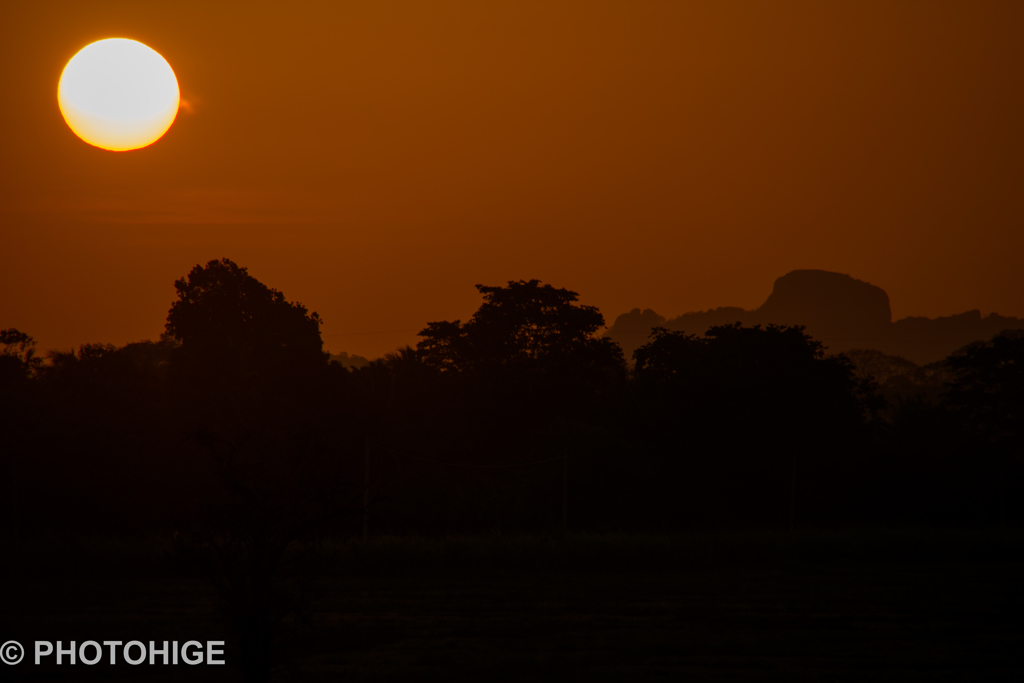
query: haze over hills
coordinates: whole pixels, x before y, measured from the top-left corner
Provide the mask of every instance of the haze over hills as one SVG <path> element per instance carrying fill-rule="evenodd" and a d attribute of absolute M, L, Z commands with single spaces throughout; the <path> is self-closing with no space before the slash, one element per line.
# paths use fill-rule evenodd
<path fill-rule="evenodd" d="M 979 309 L 941 318 L 909 317 L 892 322 L 889 298 L 884 289 L 844 274 L 818 270 L 795 270 L 777 279 L 770 295 L 763 305 L 751 311 L 736 307 L 724 307 L 683 314 L 669 320 L 650 309 L 636 309 L 618 316 L 606 334 L 621 345 L 627 358 L 631 359 L 633 351 L 646 342 L 652 328 L 656 326 L 703 335 L 710 326 L 735 323 L 754 324 L 804 325 L 808 334 L 824 343 L 830 352 L 843 352 L 855 349 L 874 349 L 887 354 L 901 356 L 918 364 L 931 363 L 976 340 L 986 340 L 1005 329 L 1024 329 L 1024 319 L 991 313 L 983 318 Z"/>

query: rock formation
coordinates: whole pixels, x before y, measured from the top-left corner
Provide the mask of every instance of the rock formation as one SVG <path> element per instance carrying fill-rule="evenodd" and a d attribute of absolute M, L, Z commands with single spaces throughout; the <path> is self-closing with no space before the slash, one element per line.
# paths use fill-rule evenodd
<path fill-rule="evenodd" d="M 883 289 L 844 274 L 818 270 L 795 270 L 777 279 L 772 292 L 763 305 L 751 312 L 734 306 L 684 314 L 668 320 L 649 309 L 642 311 L 638 308 L 618 317 L 606 334 L 622 346 L 627 359 L 631 359 L 633 351 L 646 342 L 652 328 L 656 326 L 703 335 L 710 326 L 739 322 L 748 325 L 760 324 L 803 325 L 811 336 L 825 344 L 829 352 L 842 352 L 854 349 L 872 349 L 905 358 L 922 365 L 940 360 L 957 349 L 977 340 L 987 340 L 1003 329 L 1024 329 L 1024 319 L 993 314 L 983 318 L 977 310 L 940 318 L 907 317 L 893 323 L 888 295 Z"/>

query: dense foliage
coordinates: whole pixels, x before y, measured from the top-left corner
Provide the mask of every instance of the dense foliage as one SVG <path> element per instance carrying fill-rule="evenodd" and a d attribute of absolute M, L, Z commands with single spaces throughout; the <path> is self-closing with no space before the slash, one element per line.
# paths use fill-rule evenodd
<path fill-rule="evenodd" d="M 281 539 L 311 532 L 360 533 L 367 465 L 370 461 L 370 528 L 376 533 L 552 530 L 567 520 L 577 530 L 816 526 L 875 523 L 994 524 L 1019 520 L 1023 339 L 1008 333 L 947 359 L 952 384 L 940 394 L 881 401 L 873 381 L 856 375 L 845 356 L 831 356 L 799 327 L 720 325 L 699 335 L 655 330 L 629 370 L 616 344 L 598 334 L 605 321 L 595 308 L 578 304 L 578 294 L 533 280 L 478 287 L 484 301 L 469 322 L 433 322 L 421 332 L 422 342 L 356 369 L 329 362 L 322 350 L 319 317 L 225 259 L 198 266 L 179 282 L 163 339 L 120 346 L 92 345 L 39 358 L 27 333 L 3 330 L 0 372 L 4 429 L 3 471 L 9 516 L 19 530 L 183 530 L 201 520 L 245 520 L 247 534 Z"/>

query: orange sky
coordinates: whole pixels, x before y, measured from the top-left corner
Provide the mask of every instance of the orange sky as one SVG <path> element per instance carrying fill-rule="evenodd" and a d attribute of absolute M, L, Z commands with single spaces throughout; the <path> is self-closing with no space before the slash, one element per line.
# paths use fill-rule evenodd
<path fill-rule="evenodd" d="M 322 314 L 326 349 L 375 356 L 409 342 L 428 321 L 469 317 L 481 301 L 473 285 L 534 278 L 580 291 L 582 302 L 599 306 L 608 321 L 638 305 L 668 316 L 721 305 L 758 306 L 778 276 L 798 267 L 841 271 L 887 289 L 895 315 L 947 315 L 974 308 L 1024 317 L 1024 3 L 921 1 L 496 2 L 132 2 L 11 3 L 0 22 L 0 327 L 18 327 L 50 349 L 90 342 L 124 343 L 158 336 L 174 296 L 173 282 L 196 264 L 226 255 L 264 282 Z M 56 88 L 63 66 L 83 45 L 107 37 L 133 37 L 160 52 L 174 68 L 187 106 L 166 136 L 148 149 L 117 154 L 87 146 L 67 128 L 57 107 Z"/>

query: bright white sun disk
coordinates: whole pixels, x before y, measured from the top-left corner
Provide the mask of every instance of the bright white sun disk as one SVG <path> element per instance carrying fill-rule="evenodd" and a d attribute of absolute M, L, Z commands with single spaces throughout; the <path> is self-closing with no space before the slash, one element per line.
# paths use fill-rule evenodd
<path fill-rule="evenodd" d="M 58 88 L 58 103 L 68 125 L 81 139 L 95 146 L 112 151 L 125 151 L 146 146 L 156 141 L 171 127 L 178 110 L 180 97 L 176 78 L 169 64 L 160 54 L 143 44 L 133 40 L 117 38 L 98 41 L 85 47 L 72 58 L 63 71 Z"/>

